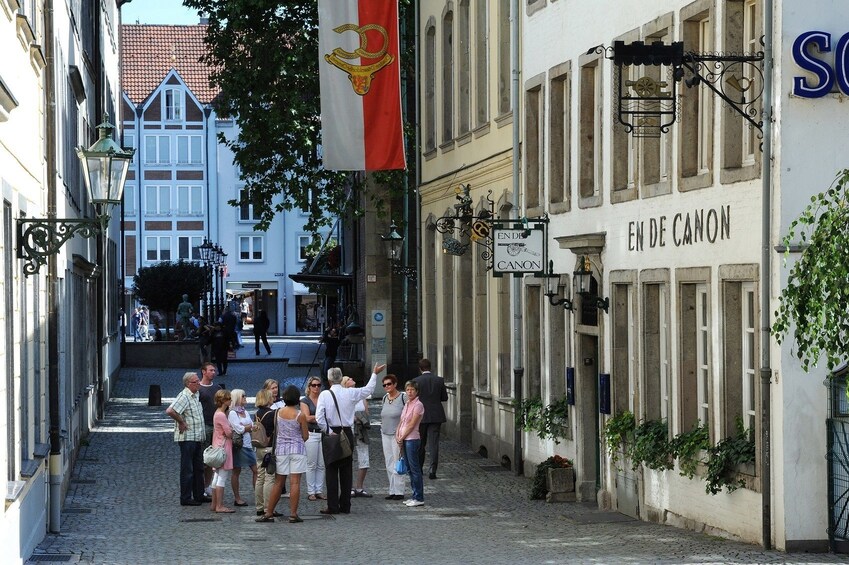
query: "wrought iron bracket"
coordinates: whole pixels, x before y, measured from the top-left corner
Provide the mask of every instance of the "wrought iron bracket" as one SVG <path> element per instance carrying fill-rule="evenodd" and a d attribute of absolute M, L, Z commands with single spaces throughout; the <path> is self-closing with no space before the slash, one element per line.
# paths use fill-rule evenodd
<path fill-rule="evenodd" d="M 391 261 L 391 269 L 393 274 L 406 277 L 408 279 L 414 282 L 417 280 L 417 272 L 416 267 L 412 266 L 407 266 L 403 265 L 398 261 Z"/>
<path fill-rule="evenodd" d="M 612 47 L 597 46 L 589 50 L 612 60 L 617 68 L 616 89 L 618 95 L 617 118 L 627 132 L 639 137 L 656 137 L 667 132 L 678 116 L 678 98 L 677 83 L 683 79 L 686 87 L 693 87 L 702 83 L 753 127 L 762 132 L 763 120 L 757 119 L 759 110 L 756 104 L 763 94 L 763 72 L 760 64 L 764 58 L 764 53 L 709 53 L 685 52 L 681 41 L 670 44 L 634 42 L 629 44 L 617 40 Z M 631 66 L 668 67 L 668 81 L 660 70 L 633 79 L 624 69 Z"/>
<path fill-rule="evenodd" d="M 41 266 L 46 265 L 48 257 L 57 253 L 65 243 L 76 235 L 86 238 L 94 238 L 104 232 L 109 220 L 109 215 L 102 215 L 92 219 L 48 219 L 18 218 L 17 223 L 17 257 L 25 260 L 23 271 L 26 276 L 37 274 Z"/>
<path fill-rule="evenodd" d="M 442 246 L 445 253 L 458 256 L 465 254 L 472 247 L 472 242 L 484 248 L 479 255 L 487 264 L 487 270 L 492 269 L 493 243 L 491 236 L 492 225 L 494 218 L 494 202 L 491 197 L 492 190 L 487 191 L 486 199 L 487 205 L 476 214 L 473 209 L 473 199 L 470 194 L 471 186 L 467 184 L 461 184 L 455 189 L 457 202 L 454 206 L 455 213 L 441 217 L 435 221 L 435 229 L 445 235 Z"/>

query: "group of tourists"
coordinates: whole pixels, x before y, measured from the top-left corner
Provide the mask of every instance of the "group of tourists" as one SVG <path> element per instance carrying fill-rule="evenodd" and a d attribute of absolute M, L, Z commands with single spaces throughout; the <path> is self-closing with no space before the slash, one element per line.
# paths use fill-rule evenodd
<path fill-rule="evenodd" d="M 194 371 L 183 374 L 183 389 L 165 411 L 175 422 L 174 439 L 180 450 L 180 505 L 197 506 L 209 501 L 212 512 L 231 513 L 236 511 L 224 504 L 225 488 L 230 482 L 234 506 L 248 506 L 240 492 L 240 473 L 245 467 L 251 470 L 257 522 L 273 522 L 284 515 L 275 510 L 281 497 L 289 497 L 289 523 L 303 522 L 298 513 L 301 491 L 301 476 L 306 475 L 307 498 L 311 501 L 327 500 L 321 514 L 347 514 L 351 512 L 351 498 L 373 496 L 363 488 L 369 464 L 369 429 L 368 402 L 386 365 L 375 364 L 369 381 L 360 388 L 337 367 L 328 368 L 326 375 L 329 387 L 317 376 L 308 377 L 304 392 L 291 384 L 280 393 L 277 380 L 267 379 L 256 395 L 254 416 L 248 414 L 245 390 L 227 390 L 212 383 L 217 368 L 209 362 L 202 364 L 200 378 Z M 429 479 L 437 479 L 441 423 L 446 421 L 443 404 L 448 398 L 443 379 L 433 374 L 429 360 L 423 358 L 419 363 L 420 375 L 406 383 L 403 391 L 398 390 L 398 379 L 389 373 L 381 379 L 384 390 L 381 405 L 381 439 L 389 487 L 385 500 L 403 500 L 407 507 L 424 506 L 423 472 L 426 453 L 430 456 Z M 343 433 L 351 449 L 348 455 L 325 461 L 324 444 Z M 223 448 L 225 459 L 216 467 L 204 465 L 204 452 L 210 445 Z M 356 486 L 353 479 L 353 453 L 357 453 L 358 469 Z M 406 477 L 410 482 L 411 496 L 405 500 Z"/>

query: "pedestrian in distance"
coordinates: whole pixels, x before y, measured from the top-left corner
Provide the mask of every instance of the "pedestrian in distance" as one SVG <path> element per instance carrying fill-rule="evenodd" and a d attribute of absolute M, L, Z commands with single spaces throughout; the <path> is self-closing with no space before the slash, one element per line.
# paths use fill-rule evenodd
<path fill-rule="evenodd" d="M 444 379 L 432 373 L 430 360 L 423 358 L 417 363 L 421 374 L 413 380 L 417 382 L 418 397 L 424 407 L 424 415 L 419 426 L 421 441 L 418 460 L 423 472 L 426 451 L 430 458 L 429 479 L 437 479 L 437 471 L 439 460 L 439 446 L 441 426 L 446 420 L 445 410 L 442 404 L 448 400 L 447 390 L 444 383 Z"/>
<path fill-rule="evenodd" d="M 260 342 L 261 340 L 269 356 L 271 353 L 271 349 L 269 344 L 267 335 L 270 327 L 270 320 L 266 311 L 264 310 L 260 310 L 257 317 L 254 322 L 255 351 L 257 356 L 260 355 Z"/>
<path fill-rule="evenodd" d="M 322 365 L 322 370 L 321 372 L 324 388 L 329 388 L 326 375 L 328 371 L 335 363 L 340 344 L 340 340 L 337 328 L 329 328 L 324 334 L 321 341 L 325 344 L 325 356 Z"/>
<path fill-rule="evenodd" d="M 260 465 L 257 471 L 257 478 L 254 491 L 255 497 L 256 516 L 263 516 L 267 511 L 274 517 L 283 516 L 271 508 L 267 510 L 266 503 L 270 499 L 276 476 L 275 472 L 268 472 L 264 466 Z M 255 425 L 265 427 L 266 437 L 274 438 L 274 424 L 275 410 L 270 408 L 273 399 L 271 391 L 266 388 L 257 391 L 255 403 L 257 410 L 255 414 Z M 273 442 L 271 446 L 255 448 L 257 461 L 263 461 L 267 452 L 273 454 Z"/>
<path fill-rule="evenodd" d="M 307 423 L 299 407 L 300 393 L 297 387 L 290 385 L 284 390 L 283 399 L 285 406 L 275 412 L 277 432 L 272 440 L 276 462 L 276 479 L 267 504 L 266 513 L 261 517 L 256 519 L 257 522 L 274 522 L 274 515 L 268 511 L 275 507 L 280 497 L 285 479 L 289 476 L 290 502 L 290 513 L 288 521 L 292 523 L 299 523 L 303 521 L 298 514 L 301 475 L 307 471 L 307 461 L 305 443 L 309 436 Z"/>
<path fill-rule="evenodd" d="M 353 427 L 355 402 L 369 398 L 374 390 L 379 374 L 385 370 L 385 364 L 375 364 L 371 377 L 366 385 L 360 388 L 344 388 L 341 383 L 342 379 L 341 369 L 335 367 L 328 370 L 329 389 L 321 392 L 317 404 L 316 419 L 320 429 L 326 433 L 346 433 L 350 444 L 354 446 Z M 331 463 L 326 461 L 327 508 L 319 511 L 324 514 L 350 513 L 351 508 L 352 472 L 352 455 Z"/>
<path fill-rule="evenodd" d="M 383 387 L 386 392 L 383 397 L 381 413 L 380 417 L 382 445 L 389 485 L 389 493 L 385 500 L 404 500 L 405 476 L 396 473 L 396 464 L 402 453 L 402 447 L 396 440 L 395 435 L 403 409 L 407 402 L 406 394 L 397 389 L 397 377 L 392 374 L 387 374 L 382 380 Z"/>
<path fill-rule="evenodd" d="M 418 459 L 420 452 L 421 437 L 420 432 L 420 423 L 425 413 L 425 407 L 419 399 L 419 384 L 414 380 L 410 380 L 405 387 L 407 402 L 404 406 L 396 433 L 396 441 L 403 449 L 404 456 L 407 461 L 412 493 L 412 497 L 403 503 L 410 508 L 424 505 L 422 468 Z"/>
<path fill-rule="evenodd" d="M 228 359 L 229 343 L 224 328 L 220 325 L 215 325 L 212 332 L 211 345 L 212 355 L 217 367 L 218 372 L 222 376 L 226 375 L 228 366 Z"/>
<path fill-rule="evenodd" d="M 214 469 L 214 474 L 212 482 L 212 496 L 211 511 L 218 513 L 232 513 L 236 511 L 223 505 L 224 491 L 225 487 L 230 478 L 233 467 L 232 428 L 227 417 L 227 413 L 231 404 L 231 395 L 230 391 L 222 389 L 216 392 L 215 397 L 216 410 L 213 419 L 214 424 L 212 444 L 219 447 L 223 447 L 226 455 L 224 463 L 218 468 Z"/>
<path fill-rule="evenodd" d="M 252 475 L 252 489 L 255 489 L 257 478 L 257 459 L 251 443 L 251 434 L 253 427 L 253 421 L 246 409 L 247 400 L 244 389 L 232 389 L 231 394 L 231 409 L 227 415 L 234 434 L 241 434 L 243 440 L 242 447 L 234 450 L 234 460 L 231 484 L 234 496 L 234 506 L 247 506 L 247 502 L 243 500 L 240 494 L 240 476 L 242 468 L 250 468 Z"/>
<path fill-rule="evenodd" d="M 325 467 L 321 441 L 321 431 L 317 423 L 315 415 L 319 395 L 322 389 L 322 383 L 320 377 L 312 376 L 308 378 L 304 396 L 300 399 L 300 407 L 308 426 L 309 436 L 306 442 L 307 464 L 306 478 L 308 497 L 310 501 L 325 499 L 323 494 L 325 479 Z"/>
<path fill-rule="evenodd" d="M 203 417 L 203 411 L 199 398 L 200 380 L 195 372 L 186 372 L 182 379 L 184 388 L 164 412 L 175 421 L 174 440 L 180 449 L 180 504 L 184 506 L 197 506 L 210 500 L 204 495 L 204 475 L 203 452 L 205 445 L 206 432 Z"/>

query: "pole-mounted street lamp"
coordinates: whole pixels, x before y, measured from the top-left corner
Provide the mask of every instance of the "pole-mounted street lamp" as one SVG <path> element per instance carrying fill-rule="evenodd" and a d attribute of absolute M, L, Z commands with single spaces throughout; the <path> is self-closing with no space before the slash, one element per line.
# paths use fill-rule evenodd
<path fill-rule="evenodd" d="M 388 233 L 380 236 L 384 243 L 388 260 L 389 260 L 391 269 L 394 274 L 401 275 L 414 280 L 416 276 L 416 267 L 403 265 L 401 261 L 404 239 L 402 235 L 398 233 L 396 224 L 393 219 L 390 225 Z"/>
<path fill-rule="evenodd" d="M 75 219 L 59 218 L 21 218 L 17 220 L 18 257 L 26 260 L 22 271 L 27 276 L 36 274 L 51 255 L 57 254 L 62 246 L 75 235 L 92 238 L 104 233 L 109 223 L 111 206 L 120 204 L 128 169 L 135 150 L 121 148 L 111 136 L 115 128 L 107 119 L 97 127 L 99 138 L 89 149 L 77 148 L 77 153 L 83 167 L 84 179 L 90 202 L 96 206 L 96 217 Z"/>

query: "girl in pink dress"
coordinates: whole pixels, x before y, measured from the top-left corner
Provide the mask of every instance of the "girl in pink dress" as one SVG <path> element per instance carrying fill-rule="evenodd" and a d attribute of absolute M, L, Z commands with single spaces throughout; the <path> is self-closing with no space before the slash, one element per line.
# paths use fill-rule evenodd
<path fill-rule="evenodd" d="M 232 429 L 228 419 L 227 414 L 231 401 L 231 392 L 223 389 L 216 392 L 214 399 L 217 408 L 213 417 L 213 432 L 212 445 L 223 447 L 227 456 L 221 468 L 215 469 L 215 474 L 211 483 L 212 491 L 211 511 L 221 513 L 233 513 L 234 510 L 223 505 L 224 489 L 230 477 L 233 468 Z"/>

